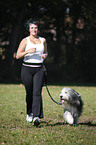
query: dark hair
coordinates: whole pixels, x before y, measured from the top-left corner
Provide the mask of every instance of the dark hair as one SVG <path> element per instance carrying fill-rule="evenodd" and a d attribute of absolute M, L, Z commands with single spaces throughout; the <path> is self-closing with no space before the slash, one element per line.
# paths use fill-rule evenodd
<path fill-rule="evenodd" d="M 29 32 L 29 25 L 30 23 L 34 24 L 39 25 L 39 21 L 35 20 L 37 19 L 32 19 L 32 18 L 28 20 L 27 20 L 24 25 L 27 31 L 28 30 Z"/>

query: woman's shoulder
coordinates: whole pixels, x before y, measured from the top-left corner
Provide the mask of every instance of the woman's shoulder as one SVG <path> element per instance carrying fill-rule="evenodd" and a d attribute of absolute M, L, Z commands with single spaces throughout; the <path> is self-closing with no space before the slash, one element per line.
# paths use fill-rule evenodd
<path fill-rule="evenodd" d="M 29 36 L 28 36 L 24 38 L 23 37 L 22 41 L 27 42 L 29 40 Z"/>
<path fill-rule="evenodd" d="M 39 36 L 40 40 L 41 38 L 44 43 L 45 41 L 47 40 L 43 37 Z"/>
<path fill-rule="evenodd" d="M 27 42 L 27 37 L 26 37 L 22 39 L 21 42 L 21 43 L 26 44 Z"/>

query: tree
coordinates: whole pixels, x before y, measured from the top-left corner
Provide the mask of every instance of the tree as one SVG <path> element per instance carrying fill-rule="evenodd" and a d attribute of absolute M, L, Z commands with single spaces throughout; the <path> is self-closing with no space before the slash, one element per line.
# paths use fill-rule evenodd
<path fill-rule="evenodd" d="M 19 43 L 22 38 L 26 36 L 26 33 L 24 27 L 24 22 L 31 17 L 38 17 L 40 20 L 40 24 L 41 28 L 40 35 L 46 37 L 48 44 L 49 58 L 48 56 L 47 63 L 56 63 L 58 66 L 58 71 L 61 71 L 63 76 L 63 72 L 69 76 L 71 70 L 71 74 L 75 73 L 74 75 L 75 78 L 79 76 L 84 79 L 89 80 L 89 76 L 90 77 L 90 81 L 94 81 L 96 69 L 94 67 L 96 59 L 95 60 L 96 52 L 95 48 L 96 46 L 95 42 L 96 40 L 95 36 L 96 30 L 95 32 L 96 26 L 96 10 L 95 12 L 96 3 L 95 1 L 83 0 L 84 1 L 78 0 L 58 0 L 60 1 L 52 0 L 51 1 L 43 0 L 38 1 L 32 0 L 25 0 L 15 1 L 7 0 L 7 4 L 5 1 L 1 1 L 0 4 L 0 12 L 1 10 L 0 17 L 1 15 L 0 23 L 1 21 L 0 30 L 0 42 L 1 40 L 0 49 L 1 51 L 0 56 L 1 62 L 7 61 L 10 60 L 9 63 L 10 64 L 15 61 L 13 57 L 17 50 Z M 75 68 L 75 72 L 74 71 Z"/>

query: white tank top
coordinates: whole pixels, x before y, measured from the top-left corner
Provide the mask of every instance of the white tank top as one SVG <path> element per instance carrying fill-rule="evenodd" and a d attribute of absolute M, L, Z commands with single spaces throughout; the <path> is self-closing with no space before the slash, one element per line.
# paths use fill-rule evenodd
<path fill-rule="evenodd" d="M 38 66 L 39 63 L 43 63 L 44 60 L 41 55 L 43 54 L 44 50 L 44 44 L 43 39 L 44 38 L 40 37 L 39 38 L 41 42 L 40 44 L 34 44 L 30 41 L 29 37 L 26 37 L 27 41 L 27 44 L 25 48 L 25 51 L 31 48 L 36 48 L 36 52 L 34 53 L 29 53 L 24 56 L 24 60 L 22 60 L 26 63 L 36 63 Z"/>

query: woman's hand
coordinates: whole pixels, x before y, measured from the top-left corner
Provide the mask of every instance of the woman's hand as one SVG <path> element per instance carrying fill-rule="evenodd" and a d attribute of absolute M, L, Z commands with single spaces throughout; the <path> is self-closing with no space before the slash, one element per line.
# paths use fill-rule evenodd
<path fill-rule="evenodd" d="M 40 56 L 44 59 L 46 59 L 47 55 L 48 54 L 43 54 Z"/>
<path fill-rule="evenodd" d="M 26 53 L 32 53 L 36 52 L 36 48 L 31 48 L 27 50 Z"/>

